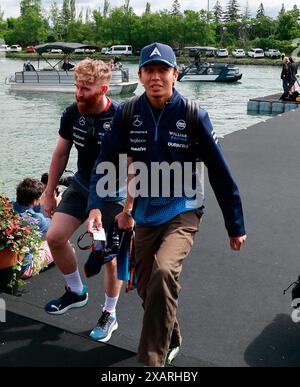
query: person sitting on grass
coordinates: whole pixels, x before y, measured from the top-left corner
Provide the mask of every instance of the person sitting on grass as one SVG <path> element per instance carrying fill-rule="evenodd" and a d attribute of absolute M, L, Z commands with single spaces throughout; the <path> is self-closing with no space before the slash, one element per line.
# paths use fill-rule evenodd
<path fill-rule="evenodd" d="M 21 216 L 31 217 L 37 224 L 43 241 L 39 253 L 39 259 L 35 260 L 33 255 L 30 252 L 25 254 L 25 257 L 23 262 L 21 278 L 26 279 L 38 273 L 53 263 L 53 259 L 50 250 L 46 241 L 44 240 L 51 221 L 52 220 L 39 211 L 40 200 L 44 190 L 44 186 L 42 182 L 37 179 L 26 178 L 18 184 L 16 191 L 16 201 L 12 203 L 15 212 Z"/>

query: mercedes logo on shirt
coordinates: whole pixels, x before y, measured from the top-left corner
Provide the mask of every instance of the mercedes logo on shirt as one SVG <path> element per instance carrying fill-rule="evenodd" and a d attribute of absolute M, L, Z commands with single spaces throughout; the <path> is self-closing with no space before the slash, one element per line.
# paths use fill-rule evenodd
<path fill-rule="evenodd" d="M 82 126 L 84 126 L 86 122 L 84 117 L 82 115 L 79 120 L 79 124 Z"/>
<path fill-rule="evenodd" d="M 133 125 L 136 126 L 141 126 L 143 122 L 142 119 L 140 115 L 134 115 L 133 120 Z"/>
<path fill-rule="evenodd" d="M 104 130 L 106 131 L 110 129 L 111 127 L 111 123 L 109 122 L 105 122 L 103 125 Z"/>

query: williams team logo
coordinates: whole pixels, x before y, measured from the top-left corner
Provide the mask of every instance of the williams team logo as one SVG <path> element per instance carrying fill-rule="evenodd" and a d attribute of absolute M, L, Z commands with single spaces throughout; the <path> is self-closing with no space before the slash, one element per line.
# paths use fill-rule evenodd
<path fill-rule="evenodd" d="M 178 122 L 177 120 L 176 127 L 180 130 L 184 130 L 186 127 L 186 122 L 183 120 L 179 120 Z"/>
<path fill-rule="evenodd" d="M 161 56 L 161 54 L 157 47 L 156 46 L 150 55 L 150 57 L 154 56 L 155 55 Z"/>
<path fill-rule="evenodd" d="M 105 122 L 103 125 L 104 130 L 106 131 L 110 129 L 111 127 L 111 123 L 109 122 Z"/>
<path fill-rule="evenodd" d="M 79 124 L 82 126 L 84 126 L 86 122 L 84 117 L 82 115 L 79 120 Z"/>
<path fill-rule="evenodd" d="M 141 126 L 143 122 L 142 119 L 140 115 L 134 115 L 133 120 L 133 125 L 136 126 Z"/>

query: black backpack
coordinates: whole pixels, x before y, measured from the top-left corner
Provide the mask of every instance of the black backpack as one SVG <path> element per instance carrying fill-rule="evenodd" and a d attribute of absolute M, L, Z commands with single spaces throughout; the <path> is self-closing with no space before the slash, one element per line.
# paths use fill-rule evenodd
<path fill-rule="evenodd" d="M 193 100 L 186 98 L 186 123 L 188 128 L 190 132 L 189 135 L 191 144 L 194 146 L 196 145 L 198 140 L 196 135 L 196 130 L 191 130 L 199 125 L 198 118 L 198 107 L 197 103 Z M 128 139 L 132 125 L 135 108 L 137 102 L 140 97 L 136 96 L 128 100 L 130 101 L 125 102 L 122 114 L 122 125 L 125 129 L 127 133 L 127 137 Z"/>

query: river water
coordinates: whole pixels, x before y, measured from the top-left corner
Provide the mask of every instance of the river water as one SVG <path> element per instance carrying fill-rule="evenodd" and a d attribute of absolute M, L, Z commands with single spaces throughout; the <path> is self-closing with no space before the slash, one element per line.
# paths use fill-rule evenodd
<path fill-rule="evenodd" d="M 8 87 L 4 83 L 6 77 L 22 69 L 23 62 L 19 60 L 0 58 L 0 128 L 1 132 L 0 153 L 0 182 L 4 182 L 5 186 L 1 190 L 14 199 L 16 184 L 26 176 L 39 177 L 44 172 L 48 171 L 51 155 L 56 143 L 59 126 L 60 116 L 65 107 L 74 101 L 72 94 L 20 92 L 9 92 Z M 281 92 L 280 67 L 274 66 L 239 66 L 243 75 L 241 82 L 230 84 L 200 82 L 196 83 L 177 83 L 176 87 L 183 95 L 197 100 L 201 107 L 207 110 L 217 134 L 220 138 L 235 131 L 245 129 L 252 124 L 270 118 L 266 115 L 251 115 L 247 113 L 247 103 L 250 98 Z M 137 79 L 138 64 L 124 63 L 130 70 L 131 79 Z M 68 168 L 76 171 L 76 152 L 72 150 Z M 140 84 L 135 94 L 140 94 L 144 91 Z"/>

